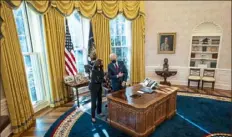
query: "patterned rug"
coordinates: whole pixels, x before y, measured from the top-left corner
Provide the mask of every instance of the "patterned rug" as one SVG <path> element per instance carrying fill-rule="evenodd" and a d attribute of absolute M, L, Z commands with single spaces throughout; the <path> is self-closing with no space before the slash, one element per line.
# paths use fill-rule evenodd
<path fill-rule="evenodd" d="M 149 137 L 211 137 L 231 137 L 232 129 L 232 111 L 232 103 L 224 100 L 224 101 L 215 100 L 200 96 L 201 97 L 194 97 L 186 95 L 177 95 L 177 114 L 170 119 L 165 121 L 160 125 L 156 129 Z M 50 128 L 45 135 L 45 137 L 130 137 L 127 134 L 109 125 L 106 121 L 106 117 L 98 117 L 96 124 L 91 123 L 90 107 L 90 103 L 88 102 L 80 108 L 74 107 L 61 116 Z M 107 115 L 107 109 L 104 107 L 107 99 L 103 98 L 103 112 Z"/>

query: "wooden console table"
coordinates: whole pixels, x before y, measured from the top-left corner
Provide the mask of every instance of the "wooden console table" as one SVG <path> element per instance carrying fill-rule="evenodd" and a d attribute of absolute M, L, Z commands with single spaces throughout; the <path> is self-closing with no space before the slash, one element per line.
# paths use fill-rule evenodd
<path fill-rule="evenodd" d="M 176 96 L 178 88 L 174 87 L 163 86 L 158 89 L 153 93 L 149 94 L 150 93 L 144 93 L 138 92 L 142 86 L 140 85 L 134 85 L 136 86 L 129 87 L 123 90 L 118 91 L 108 95 L 108 113 L 109 111 L 108 120 L 109 124 L 113 126 L 122 130 L 130 135 L 140 137 L 146 137 L 154 131 L 157 125 L 161 123 L 166 119 L 172 117 L 176 112 Z M 132 97 L 133 94 L 137 94 L 137 97 Z"/>
<path fill-rule="evenodd" d="M 158 75 L 164 78 L 164 81 L 161 81 L 160 84 L 171 86 L 171 83 L 167 81 L 167 77 L 173 76 L 177 74 L 177 70 L 172 70 L 164 71 L 161 69 L 156 69 L 155 71 L 157 75 Z"/>
<path fill-rule="evenodd" d="M 78 88 L 86 86 L 88 86 L 89 82 L 90 81 L 88 81 L 81 83 L 77 83 L 74 81 L 75 82 L 64 83 L 67 88 L 67 92 L 69 87 L 74 88 L 76 89 L 77 103 L 78 107 L 80 107 L 79 99 L 79 95 Z"/>

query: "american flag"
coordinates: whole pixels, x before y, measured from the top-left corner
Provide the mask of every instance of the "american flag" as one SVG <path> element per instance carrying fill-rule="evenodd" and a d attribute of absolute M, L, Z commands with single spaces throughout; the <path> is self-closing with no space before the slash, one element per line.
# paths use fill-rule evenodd
<path fill-rule="evenodd" d="M 68 22 L 66 18 L 66 34 L 65 49 L 65 69 L 68 75 L 75 75 L 77 74 L 76 61 L 74 54 L 74 49 L 73 44 L 71 40 L 71 36 L 69 31 Z"/>

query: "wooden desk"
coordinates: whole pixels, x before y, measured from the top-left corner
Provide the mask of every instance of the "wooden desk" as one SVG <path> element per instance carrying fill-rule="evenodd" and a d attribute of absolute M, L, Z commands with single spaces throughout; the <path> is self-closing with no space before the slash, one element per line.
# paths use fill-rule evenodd
<path fill-rule="evenodd" d="M 174 87 L 163 86 L 158 89 L 154 93 L 150 94 L 147 93 L 141 94 L 137 92 L 143 86 L 139 85 L 134 85 L 136 86 L 129 87 L 124 90 L 112 93 L 107 96 L 108 100 L 108 112 L 109 110 L 108 120 L 111 125 L 124 131 L 130 135 L 134 136 L 143 137 L 147 136 L 155 130 L 156 126 L 163 122 L 165 119 L 169 118 L 175 114 L 176 110 L 176 96 L 178 88 Z M 132 98 L 131 95 L 133 94 L 140 94 L 141 96 L 137 98 Z"/>
<path fill-rule="evenodd" d="M 79 95 L 78 88 L 86 86 L 88 86 L 89 82 L 90 81 L 86 81 L 82 83 L 77 83 L 74 81 L 75 82 L 63 83 L 66 85 L 67 89 L 68 92 L 68 87 L 75 88 L 76 89 L 77 103 L 78 107 L 80 107 L 79 99 Z"/>
<path fill-rule="evenodd" d="M 172 70 L 164 71 L 161 69 L 156 69 L 155 71 L 157 75 L 158 75 L 164 78 L 164 81 L 161 81 L 160 84 L 171 86 L 171 83 L 167 81 L 167 77 L 173 76 L 177 74 L 177 70 Z"/>

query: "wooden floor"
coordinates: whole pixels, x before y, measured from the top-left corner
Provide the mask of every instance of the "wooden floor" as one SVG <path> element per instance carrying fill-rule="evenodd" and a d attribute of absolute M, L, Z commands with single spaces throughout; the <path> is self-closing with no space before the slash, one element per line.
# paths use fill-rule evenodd
<path fill-rule="evenodd" d="M 35 116 L 37 117 L 35 122 L 30 129 L 29 129 L 19 136 L 24 137 L 43 137 L 46 132 L 53 123 L 64 113 L 75 105 L 75 102 L 70 102 L 57 108 L 48 108 L 44 110 Z M 213 92 L 210 88 L 206 88 L 203 90 L 198 90 L 195 88 L 189 88 L 185 86 L 177 86 L 180 88 L 180 92 L 186 92 L 186 91 L 191 93 L 210 94 L 214 95 L 215 96 L 221 96 L 231 98 L 231 91 L 227 90 L 223 90 L 215 89 Z"/>
<path fill-rule="evenodd" d="M 24 137 L 43 137 L 46 132 L 55 121 L 63 114 L 71 108 L 74 104 L 74 102 L 70 102 L 68 103 L 63 105 L 57 108 L 48 108 L 44 110 L 38 115 L 35 117 L 37 117 L 35 122 L 30 129 L 29 129 L 19 136 Z"/>

